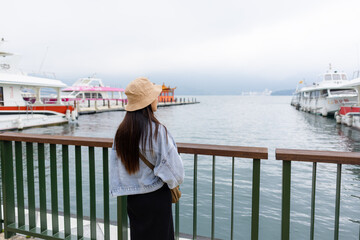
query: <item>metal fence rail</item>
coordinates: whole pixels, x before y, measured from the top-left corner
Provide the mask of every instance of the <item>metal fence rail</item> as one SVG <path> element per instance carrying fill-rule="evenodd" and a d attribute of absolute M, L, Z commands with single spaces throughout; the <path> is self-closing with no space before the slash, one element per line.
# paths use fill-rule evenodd
<path fill-rule="evenodd" d="M 321 151 L 305 150 L 283 149 L 276 149 L 276 160 L 283 160 L 282 187 L 282 210 L 281 233 L 281 239 L 289 239 L 290 235 L 290 208 L 291 176 L 291 162 L 296 161 L 313 162 L 312 175 L 312 185 L 311 208 L 310 234 L 309 239 L 314 240 L 315 204 L 316 182 L 316 177 L 317 163 L 330 163 L 337 164 L 336 189 L 335 214 L 334 225 L 334 239 L 337 240 L 339 236 L 340 201 L 341 181 L 341 172 L 342 164 L 351 164 L 360 165 L 360 153 L 354 152 L 341 152 Z"/>
<path fill-rule="evenodd" d="M 112 139 L 104 138 L 90 138 L 63 136 L 35 135 L 12 133 L 0 133 L 2 193 L 4 210 L 0 215 L 0 221 L 3 213 L 5 237 L 6 238 L 18 233 L 45 239 L 84 239 L 84 218 L 83 199 L 86 193 L 90 200 L 90 239 L 96 239 L 97 208 L 96 199 L 95 164 L 100 160 L 102 164 L 102 178 L 100 183 L 103 189 L 103 195 L 101 199 L 104 205 L 104 239 L 110 239 L 110 220 L 108 162 L 108 150 L 112 145 Z M 252 182 L 251 239 L 258 239 L 259 227 L 260 170 L 261 159 L 268 159 L 268 153 L 266 148 L 244 147 L 178 143 L 178 149 L 179 153 L 193 156 L 193 188 L 192 197 L 193 239 L 197 239 L 198 221 L 198 174 L 199 156 L 203 155 L 212 156 L 211 177 L 211 239 L 215 239 L 215 202 L 216 164 L 218 156 L 228 157 L 231 164 L 231 193 L 229 197 L 231 202 L 230 223 L 230 239 L 234 238 L 234 208 L 235 162 L 240 158 L 252 159 Z M 337 171 L 334 231 L 334 239 L 338 239 L 339 231 L 341 168 L 342 164 L 360 164 L 360 153 L 329 152 L 282 149 L 276 149 L 276 160 L 283 160 L 282 177 L 282 202 L 281 239 L 290 239 L 291 161 L 313 161 L 310 234 L 310 239 L 314 238 L 316 175 L 317 163 L 334 163 L 338 166 Z M 118 239 L 124 240 L 128 238 L 128 222 L 126 208 L 126 197 L 117 197 L 117 219 Z M 76 220 L 77 233 L 71 232 L 70 213 L 70 185 L 75 184 Z M 59 224 L 59 192 L 58 183 L 62 179 L 63 224 L 64 229 L 60 231 Z M 180 219 L 179 204 L 175 204 L 175 237 L 179 240 Z M 74 169 L 75 175 L 74 184 L 70 180 L 71 160 L 74 160 Z M 36 224 L 36 215 L 35 202 L 39 202 L 40 222 Z M 89 178 L 89 188 L 84 191 L 82 178 Z M 28 215 L 26 220 L 24 199 L 28 200 L 27 205 Z M 50 177 L 49 185 L 46 181 L 45 171 L 49 171 Z M 95 149 L 100 149 L 101 153 L 100 159 L 95 153 Z M 83 176 L 85 162 L 88 166 L 88 172 Z M 47 215 L 51 213 L 51 227 L 47 221 Z M 82 148 L 89 152 L 87 157 L 82 154 Z M 62 175 L 57 174 L 59 169 L 61 169 Z M 24 178 L 24 170 L 26 174 L 26 182 Z M 34 181 L 36 175 L 39 182 Z M 56 160 L 60 153 L 61 159 Z M 25 158 L 27 164 L 22 164 Z M 50 198 L 51 205 L 47 206 Z M 48 164 L 49 170 L 45 170 Z M 50 190 L 48 195 L 46 190 Z M 74 152 L 70 151 L 74 148 Z"/>

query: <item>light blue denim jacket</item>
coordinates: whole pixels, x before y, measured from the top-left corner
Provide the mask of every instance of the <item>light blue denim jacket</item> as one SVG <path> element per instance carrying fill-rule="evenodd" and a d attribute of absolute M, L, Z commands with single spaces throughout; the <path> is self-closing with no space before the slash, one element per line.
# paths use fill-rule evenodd
<path fill-rule="evenodd" d="M 113 144 L 110 154 L 110 172 L 111 192 L 112 196 L 118 196 L 140 194 L 156 191 L 162 187 L 165 182 L 171 190 L 182 183 L 184 179 L 184 169 L 182 160 L 178 153 L 176 143 L 168 130 L 166 134 L 165 126 L 159 125 L 157 140 L 151 138 L 153 149 L 152 153 L 149 148 L 149 139 L 147 143 L 146 151 L 141 150 L 142 153 L 147 159 L 151 163 L 155 166 L 154 171 L 153 171 L 139 158 L 140 169 L 135 174 L 129 175 L 121 161 L 117 156 L 116 151 Z M 155 128 L 153 123 L 153 133 Z"/>

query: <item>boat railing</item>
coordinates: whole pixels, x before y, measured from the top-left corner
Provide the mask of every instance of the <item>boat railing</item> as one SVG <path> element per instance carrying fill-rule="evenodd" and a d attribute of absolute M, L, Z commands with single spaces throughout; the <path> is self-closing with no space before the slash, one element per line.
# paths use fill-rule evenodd
<path fill-rule="evenodd" d="M 104 239 L 128 239 L 128 221 L 126 211 L 126 197 L 117 197 L 117 204 L 110 205 L 111 200 L 109 194 L 109 150 L 112 146 L 112 138 L 98 138 L 63 136 L 38 135 L 15 133 L 1 133 L 0 138 L 1 162 L 1 174 L 2 198 L 3 212 L 0 207 L 0 231 L 3 226 L 6 239 L 18 233 L 45 239 L 85 239 L 84 234 L 84 220 L 88 220 L 90 225 L 90 239 L 97 239 L 97 223 L 103 223 Z M 198 239 L 198 205 L 205 200 L 211 203 L 211 212 L 209 216 L 210 230 L 209 238 L 215 239 L 215 226 L 217 215 L 215 210 L 217 179 L 216 172 L 219 161 L 226 161 L 231 171 L 226 181 L 231 184 L 231 191 L 223 193 L 230 199 L 230 215 L 226 217 L 230 223 L 228 227 L 230 234 L 230 239 L 234 239 L 234 233 L 239 231 L 234 225 L 234 207 L 238 204 L 235 200 L 235 163 L 240 164 L 243 159 L 250 159 L 252 163 L 252 172 L 251 195 L 246 197 L 251 198 L 251 217 L 248 223 L 251 229 L 251 239 L 259 239 L 259 235 L 260 182 L 260 170 L 261 160 L 268 159 L 268 150 L 264 148 L 231 146 L 178 143 L 178 150 L 186 161 L 186 165 L 190 164 L 192 170 L 186 174 L 193 178 L 185 180 L 192 183 L 192 191 L 182 197 L 191 199 L 192 239 Z M 334 239 L 338 239 L 339 233 L 341 178 L 341 169 L 343 164 L 360 164 L 360 153 L 350 152 L 341 152 L 276 149 L 275 160 L 282 160 L 282 182 L 281 239 L 290 239 L 291 172 L 292 161 L 313 162 L 312 177 L 310 239 L 314 238 L 316 175 L 317 165 L 325 163 L 337 164 L 336 197 L 334 227 Z M 198 185 L 204 179 L 200 178 L 205 155 L 211 158 L 210 166 L 206 161 L 206 165 L 211 181 L 211 195 L 201 196 L 200 203 Z M 174 204 L 175 220 L 175 230 L 176 240 L 180 235 L 180 210 L 181 202 L 187 199 L 180 199 L 180 203 Z M 110 214 L 115 214 L 117 233 L 116 237 L 110 233 Z M 39 219 L 36 218 L 36 212 L 39 212 Z M 71 223 L 73 217 L 76 221 Z"/>

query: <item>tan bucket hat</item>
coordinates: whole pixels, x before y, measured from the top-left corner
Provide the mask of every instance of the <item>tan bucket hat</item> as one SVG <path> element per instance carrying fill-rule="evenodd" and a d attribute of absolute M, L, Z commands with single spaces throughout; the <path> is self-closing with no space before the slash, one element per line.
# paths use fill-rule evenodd
<path fill-rule="evenodd" d="M 162 90 L 162 86 L 160 85 L 156 85 L 148 80 L 148 79 L 144 77 L 140 77 L 136 79 L 129 83 L 125 90 L 125 94 L 126 94 L 128 99 L 128 103 L 125 108 L 126 111 L 134 111 L 145 108 L 146 107 L 152 103 L 160 94 Z"/>

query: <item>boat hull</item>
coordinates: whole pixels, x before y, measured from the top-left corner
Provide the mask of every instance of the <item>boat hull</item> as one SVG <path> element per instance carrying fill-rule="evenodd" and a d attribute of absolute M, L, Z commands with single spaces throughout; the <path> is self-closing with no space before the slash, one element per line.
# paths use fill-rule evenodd
<path fill-rule="evenodd" d="M 360 130 L 360 106 L 354 106 L 352 107 L 341 107 L 341 109 L 335 114 L 335 118 L 337 123 L 345 125 L 351 127 L 353 127 Z"/>
<path fill-rule="evenodd" d="M 15 111 L 9 111 L 3 110 L 5 111 L 0 111 L 0 130 L 5 130 L 22 129 L 26 128 L 43 126 L 50 125 L 68 123 L 69 119 L 65 116 L 67 115 L 61 113 L 50 111 L 32 110 L 34 111 L 23 111 L 19 110 Z"/>
<path fill-rule="evenodd" d="M 336 97 L 319 98 L 315 99 L 302 99 L 298 104 L 298 108 L 303 111 L 322 115 L 324 116 L 333 115 L 343 106 L 354 103 L 356 101 L 357 97 L 358 96 L 338 96 Z"/>

